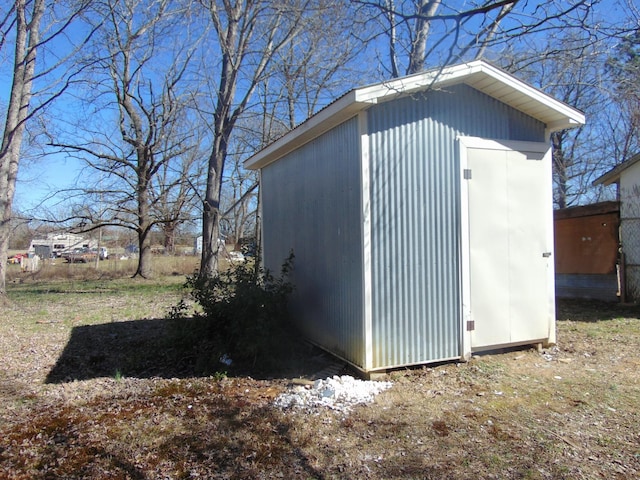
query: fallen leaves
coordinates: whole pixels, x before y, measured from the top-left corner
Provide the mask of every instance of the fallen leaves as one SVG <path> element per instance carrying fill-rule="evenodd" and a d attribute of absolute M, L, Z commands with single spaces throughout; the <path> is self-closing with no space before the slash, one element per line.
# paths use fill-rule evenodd
<path fill-rule="evenodd" d="M 380 394 L 371 405 L 356 407 L 347 418 L 329 410 L 310 413 L 277 410 L 272 402 L 291 382 L 284 378 L 261 380 L 251 378 L 126 376 L 118 380 L 105 376 L 88 376 L 84 380 L 47 384 L 43 381 L 65 346 L 72 324 L 40 325 L 33 331 L 35 323 L 0 325 L 0 351 L 4 352 L 0 373 L 0 478 L 15 479 L 77 478 L 154 479 L 177 478 L 235 479 L 284 478 L 354 478 L 385 479 L 389 478 L 508 479 L 638 478 L 640 474 L 640 382 L 637 372 L 640 343 L 640 320 L 620 317 L 620 310 L 614 308 L 612 314 L 600 309 L 599 321 L 579 321 L 580 309 L 559 323 L 558 348 L 540 353 L 532 349 L 481 356 L 465 364 L 452 363 L 391 373 L 394 387 Z M 139 354 L 144 345 L 138 341 L 130 343 Z M 565 305 L 562 316 L 573 312 Z M 112 357 L 102 353 L 107 364 Z M 571 352 L 562 347 L 571 344 Z"/>

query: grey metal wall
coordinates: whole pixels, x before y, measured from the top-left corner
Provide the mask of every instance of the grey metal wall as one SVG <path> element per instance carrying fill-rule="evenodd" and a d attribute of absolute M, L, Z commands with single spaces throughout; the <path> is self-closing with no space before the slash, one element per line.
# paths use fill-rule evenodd
<path fill-rule="evenodd" d="M 292 307 L 296 322 L 311 340 L 361 367 L 364 354 L 362 267 L 362 249 L 359 143 L 357 119 L 353 118 L 262 170 L 263 241 L 266 266 L 276 272 L 292 248 L 295 255 L 293 279 L 296 286 Z"/>
<path fill-rule="evenodd" d="M 594 299 L 613 302 L 618 301 L 618 274 L 563 274 L 555 273 L 555 293 L 557 298 L 575 298 Z"/>
<path fill-rule="evenodd" d="M 460 169 L 456 138 L 460 135 L 509 140 L 544 141 L 544 125 L 465 85 L 458 85 L 445 90 L 403 98 L 374 106 L 368 112 L 370 143 L 371 232 L 373 369 L 400 366 L 459 357 L 461 353 L 460 256 Z"/>

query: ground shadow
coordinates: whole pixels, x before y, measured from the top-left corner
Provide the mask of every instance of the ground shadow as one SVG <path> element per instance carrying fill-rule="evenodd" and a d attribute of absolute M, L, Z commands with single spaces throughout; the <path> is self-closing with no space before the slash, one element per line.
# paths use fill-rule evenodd
<path fill-rule="evenodd" d="M 46 383 L 57 383 L 108 376 L 113 377 L 124 375 L 146 378 L 156 376 L 165 377 L 180 376 L 180 366 L 168 364 L 171 352 L 167 349 L 167 340 L 170 327 L 168 319 L 145 319 L 132 321 L 114 322 L 106 324 L 78 326 L 74 327 L 65 348 L 47 377 Z"/>
<path fill-rule="evenodd" d="M 255 378 L 282 378 L 309 377 L 335 363 L 336 359 L 300 340 L 295 341 L 296 353 L 286 364 L 276 369 L 266 370 L 258 368 L 266 362 L 256 362 L 256 369 L 216 364 L 215 357 L 205 368 L 196 362 L 194 352 L 185 347 L 183 337 L 182 343 L 177 338 L 176 319 L 142 319 L 136 320 L 74 327 L 65 348 L 46 378 L 46 383 L 59 383 L 103 377 L 168 378 L 181 378 L 212 375 L 219 371 L 231 375 L 249 375 Z M 557 299 L 557 321 L 594 322 L 619 318 L 640 318 L 640 306 L 581 299 Z M 207 352 L 198 351 L 198 358 L 206 357 Z"/>
<path fill-rule="evenodd" d="M 164 319 L 143 319 L 74 327 L 65 348 L 46 378 L 46 383 L 62 383 L 101 377 L 168 378 L 181 378 L 212 375 L 219 371 L 229 375 L 238 374 L 251 374 L 255 378 L 283 378 L 306 377 L 325 367 L 335 360 L 310 345 L 302 349 L 298 348 L 298 356 L 283 368 L 266 371 L 257 369 L 253 372 L 247 370 L 246 366 L 242 368 L 221 364 L 217 366 L 215 360 L 204 368 L 195 362 L 193 353 L 184 347 L 176 337 L 176 320 Z M 204 352 L 200 351 L 197 356 L 202 357 Z"/>
<path fill-rule="evenodd" d="M 599 300 L 583 299 L 570 299 L 558 298 L 556 301 L 556 317 L 558 321 L 568 320 L 572 321 L 589 322 L 595 322 L 620 318 L 640 318 L 640 306 L 633 304 L 622 304 L 618 302 L 608 302 Z"/>

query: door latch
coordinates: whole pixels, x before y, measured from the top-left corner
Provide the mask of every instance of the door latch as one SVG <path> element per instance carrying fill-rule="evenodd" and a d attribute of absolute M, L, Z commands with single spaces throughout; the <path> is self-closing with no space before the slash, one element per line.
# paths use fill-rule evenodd
<path fill-rule="evenodd" d="M 547 258 L 551 257 L 551 252 L 545 252 L 543 254 L 542 252 L 542 256 L 545 258 Z"/>

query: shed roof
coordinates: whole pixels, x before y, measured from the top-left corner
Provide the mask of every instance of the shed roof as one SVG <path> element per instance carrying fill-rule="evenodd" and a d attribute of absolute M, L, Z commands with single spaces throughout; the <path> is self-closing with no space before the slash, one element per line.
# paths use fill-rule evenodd
<path fill-rule="evenodd" d="M 633 156 L 629 159 L 618 165 L 593 181 L 592 184 L 595 186 L 601 184 L 607 186 L 619 181 L 621 175 L 623 171 L 640 161 L 640 152 Z"/>
<path fill-rule="evenodd" d="M 592 204 L 568 207 L 561 209 L 554 210 L 554 220 L 561 220 L 609 214 L 614 213 L 618 213 L 620 209 L 620 202 L 616 201 L 605 201 Z"/>
<path fill-rule="evenodd" d="M 351 90 L 292 130 L 245 161 L 245 167 L 252 169 L 259 169 L 278 159 L 302 145 L 375 104 L 417 92 L 459 84 L 466 84 L 544 123 L 549 131 L 555 131 L 582 125 L 586 121 L 583 113 L 529 85 L 503 70 L 480 59 L 472 62 L 436 69 Z"/>

